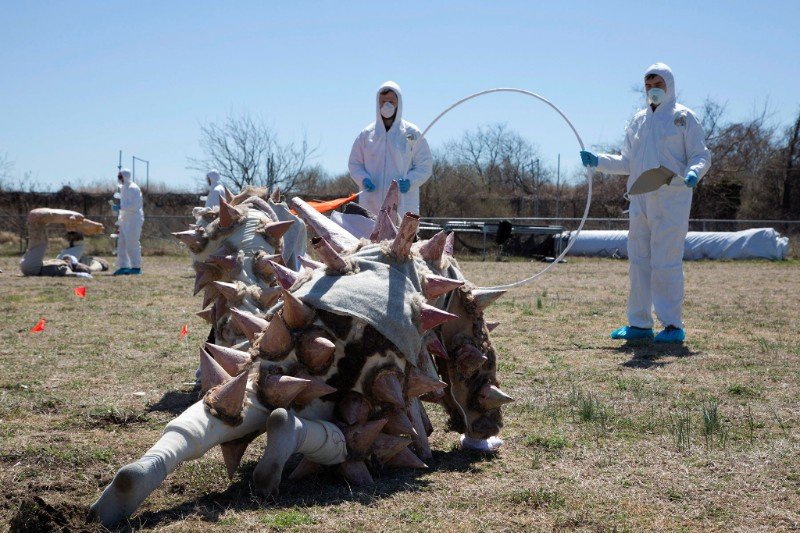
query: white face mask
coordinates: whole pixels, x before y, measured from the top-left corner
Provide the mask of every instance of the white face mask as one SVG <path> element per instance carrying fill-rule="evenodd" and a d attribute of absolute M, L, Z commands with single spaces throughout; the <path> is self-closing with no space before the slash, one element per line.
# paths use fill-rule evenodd
<path fill-rule="evenodd" d="M 660 105 L 666 99 L 666 94 L 664 90 L 659 88 L 651 88 L 647 93 L 648 103 L 652 105 Z"/>
<path fill-rule="evenodd" d="M 395 115 L 395 106 L 390 102 L 385 102 L 380 109 L 380 113 L 382 117 L 388 119 Z"/>

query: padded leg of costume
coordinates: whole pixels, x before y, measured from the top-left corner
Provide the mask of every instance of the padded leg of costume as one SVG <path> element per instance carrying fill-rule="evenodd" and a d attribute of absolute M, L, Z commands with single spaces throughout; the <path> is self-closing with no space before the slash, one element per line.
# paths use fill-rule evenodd
<path fill-rule="evenodd" d="M 20 268 L 23 274 L 29 276 L 39 276 L 42 268 L 45 254 L 47 249 L 47 233 L 45 224 L 35 224 L 29 221 L 28 226 L 28 246 L 24 255 L 20 262 Z"/>
<path fill-rule="evenodd" d="M 325 421 L 302 419 L 281 408 L 273 410 L 267 422 L 267 446 L 253 474 L 253 481 L 258 493 L 264 496 L 272 495 L 277 491 L 285 463 L 293 453 L 302 453 L 311 461 L 321 464 L 337 464 L 345 461 L 347 453 L 344 436 L 339 428 L 333 424 Z"/>
<path fill-rule="evenodd" d="M 651 281 L 653 305 L 657 316 L 664 326 L 673 326 L 683 329 L 682 308 L 684 296 L 684 276 L 682 264 L 692 198 L 692 191 L 689 187 L 665 186 L 651 194 L 655 195 L 647 207 L 658 214 L 650 217 L 652 259 L 651 257 L 652 276 Z"/>
<path fill-rule="evenodd" d="M 640 328 L 648 329 L 653 327 L 651 285 L 651 230 L 649 220 L 647 198 L 651 193 L 632 196 L 629 210 L 630 224 L 628 238 L 629 277 L 630 284 L 627 308 L 627 315 L 628 325 Z"/>
<path fill-rule="evenodd" d="M 242 437 L 255 431 L 262 431 L 269 415 L 258 402 L 253 392 L 248 389 L 243 422 L 236 426 L 231 426 L 208 414 L 202 401 L 197 402 L 166 426 L 164 433 L 154 446 L 137 461 L 122 467 L 90 509 L 90 518 L 110 527 L 132 515 L 145 498 L 183 461 L 199 458 L 211 448 L 219 444 Z"/>

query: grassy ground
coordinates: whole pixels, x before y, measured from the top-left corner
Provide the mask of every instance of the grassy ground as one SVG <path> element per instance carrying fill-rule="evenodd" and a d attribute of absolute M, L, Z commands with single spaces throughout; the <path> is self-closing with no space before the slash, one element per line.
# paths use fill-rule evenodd
<path fill-rule="evenodd" d="M 466 453 L 457 448 L 457 435 L 443 432 L 444 418 L 438 407 L 429 408 L 435 427 L 430 471 L 384 471 L 372 488 L 355 489 L 329 478 L 282 485 L 279 497 L 265 507 L 250 497 L 249 480 L 264 437 L 250 447 L 238 475 L 229 483 L 218 450 L 177 470 L 145 503 L 127 527 L 145 530 L 196 531 L 320 530 L 324 531 L 633 530 L 786 530 L 800 528 L 800 264 L 796 262 L 686 262 L 687 285 L 686 314 L 688 341 L 684 346 L 623 345 L 607 338 L 608 331 L 624 322 L 627 262 L 610 260 L 570 260 L 537 283 L 512 292 L 490 309 L 489 318 L 503 322 L 492 337 L 500 355 L 499 378 L 503 389 L 517 399 L 505 410 L 504 447 L 496 458 Z M 186 257 L 147 257 L 143 277 L 113 278 L 104 274 L 92 280 L 22 278 L 13 256 L 0 258 L 0 334 L 0 530 L 22 525 L 40 531 L 58 523 L 80 530 L 87 508 L 121 465 L 136 459 L 157 439 L 164 424 L 194 400 L 190 384 L 207 328 L 195 315 L 200 299 L 191 297 L 192 275 Z M 461 263 L 472 281 L 483 286 L 518 279 L 542 267 L 539 263 Z M 27 332 L 43 316 L 47 321 L 44 333 Z M 88 286 L 84 301 L 71 292 L 78 285 Z M 181 341 L 177 334 L 186 323 L 190 334 Z"/>

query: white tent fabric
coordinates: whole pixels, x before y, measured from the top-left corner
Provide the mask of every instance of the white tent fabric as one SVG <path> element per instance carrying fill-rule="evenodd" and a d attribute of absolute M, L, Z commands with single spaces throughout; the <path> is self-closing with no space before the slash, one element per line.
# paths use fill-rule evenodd
<path fill-rule="evenodd" d="M 788 237 L 783 237 L 772 228 L 756 228 L 735 232 L 689 232 L 686 237 L 684 251 L 684 260 L 715 259 L 749 259 L 760 258 L 774 260 L 784 260 L 788 252 Z M 627 258 L 627 230 L 608 230 L 592 231 L 584 230 L 578 236 L 576 241 L 570 250 L 568 255 L 604 257 Z M 565 232 L 561 237 L 565 240 L 571 237 L 574 232 Z"/>

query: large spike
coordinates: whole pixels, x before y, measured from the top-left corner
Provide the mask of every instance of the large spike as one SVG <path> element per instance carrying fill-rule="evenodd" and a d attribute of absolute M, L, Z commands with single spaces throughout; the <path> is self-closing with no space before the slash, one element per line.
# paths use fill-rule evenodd
<path fill-rule="evenodd" d="M 424 295 L 428 300 L 432 300 L 464 285 L 464 281 L 457 280 L 437 275 L 430 274 L 425 277 L 423 289 Z"/>
<path fill-rule="evenodd" d="M 429 443 L 424 420 L 424 408 L 421 402 L 418 398 L 410 398 L 407 407 L 407 411 L 415 432 L 411 436 L 416 453 L 419 458 L 423 460 L 430 459 L 432 455 Z"/>
<path fill-rule="evenodd" d="M 194 264 L 196 272 L 193 296 L 196 295 L 210 283 L 221 278 L 221 272 L 213 266 L 203 263 L 197 262 Z"/>
<path fill-rule="evenodd" d="M 238 256 L 231 254 L 229 255 L 212 255 L 207 258 L 206 262 L 226 272 L 234 272 L 240 265 L 238 261 Z"/>
<path fill-rule="evenodd" d="M 269 260 L 270 267 L 271 267 L 276 280 L 281 287 L 285 289 L 290 289 L 297 281 L 301 277 L 298 273 L 274 261 Z"/>
<path fill-rule="evenodd" d="M 229 479 L 232 479 L 249 444 L 260 434 L 256 431 L 237 439 L 220 444 L 224 461 Z"/>
<path fill-rule="evenodd" d="M 327 371 L 332 362 L 336 346 L 331 340 L 324 335 L 324 331 L 318 328 L 311 328 L 303 333 L 299 338 L 296 352 L 298 357 L 302 363 L 306 365 L 312 374 L 321 374 Z"/>
<path fill-rule="evenodd" d="M 285 356 L 291 349 L 293 345 L 293 339 L 291 333 L 280 315 L 275 315 L 266 328 L 258 341 L 258 347 L 261 353 L 269 359 L 276 359 Z"/>
<path fill-rule="evenodd" d="M 381 207 L 379 211 L 386 211 L 388 217 L 392 223 L 396 225 L 400 222 L 399 217 L 398 208 L 400 191 L 398 182 L 392 179 Z"/>
<path fill-rule="evenodd" d="M 471 344 L 464 344 L 459 349 L 456 364 L 460 373 L 464 375 L 472 374 L 475 371 L 481 367 L 488 361 L 488 357 L 482 353 L 480 349 Z"/>
<path fill-rule="evenodd" d="M 482 312 L 490 305 L 506 293 L 505 290 L 486 289 L 478 288 L 471 291 L 474 304 L 478 310 Z"/>
<path fill-rule="evenodd" d="M 479 393 L 478 402 L 484 409 L 489 410 L 501 407 L 503 405 L 514 401 L 514 399 L 503 392 L 497 387 L 487 382 L 481 389 Z"/>
<path fill-rule="evenodd" d="M 347 263 L 327 241 L 319 237 L 314 237 L 311 242 L 318 258 L 330 269 L 338 273 L 344 273 L 350 269 Z"/>
<path fill-rule="evenodd" d="M 340 464 L 339 469 L 347 483 L 357 486 L 363 486 L 372 485 L 374 482 L 365 463 L 362 461 L 347 461 Z"/>
<path fill-rule="evenodd" d="M 293 481 L 297 481 L 305 478 L 319 474 L 322 470 L 321 465 L 310 460 L 304 456 L 289 476 L 288 479 Z"/>
<path fill-rule="evenodd" d="M 231 283 L 218 281 L 214 281 L 213 285 L 230 303 L 235 304 L 239 303 L 244 296 L 244 291 L 238 283 Z"/>
<path fill-rule="evenodd" d="M 494 329 L 500 325 L 500 322 L 486 322 L 486 326 L 489 333 L 490 332 L 494 331 Z"/>
<path fill-rule="evenodd" d="M 455 234 L 456 233 L 452 232 L 447 235 L 445 243 L 443 250 L 444 254 L 453 257 L 454 255 Z"/>
<path fill-rule="evenodd" d="M 425 469 L 429 467 L 416 455 L 407 447 L 402 449 L 392 457 L 386 461 L 385 465 L 389 467 L 400 468 L 412 468 Z"/>
<path fill-rule="evenodd" d="M 430 354 L 446 360 L 450 359 L 446 349 L 442 342 L 434 332 L 428 332 L 424 338 L 426 348 Z"/>
<path fill-rule="evenodd" d="M 248 372 L 242 372 L 241 374 L 210 390 L 204 397 L 204 402 L 206 406 L 210 411 L 212 415 L 217 417 L 227 423 L 238 424 L 241 420 L 241 413 L 243 408 L 248 378 Z"/>
<path fill-rule="evenodd" d="M 206 307 L 210 304 L 214 302 L 219 294 L 217 290 L 211 285 L 207 285 L 204 290 L 203 300 L 202 307 Z"/>
<path fill-rule="evenodd" d="M 194 314 L 210 324 L 213 325 L 215 324 L 215 315 L 213 306 L 203 310 Z"/>
<path fill-rule="evenodd" d="M 398 231 L 389 214 L 385 210 L 381 210 L 378 215 L 373 231 L 370 236 L 370 241 L 374 243 L 396 238 Z"/>
<path fill-rule="evenodd" d="M 355 391 L 347 391 L 338 402 L 336 406 L 336 410 L 339 417 L 342 421 L 349 425 L 355 424 L 360 422 L 364 422 L 367 420 L 371 410 L 370 402 L 361 394 Z"/>
<path fill-rule="evenodd" d="M 227 300 L 221 295 L 218 292 L 214 302 L 213 308 L 215 319 L 219 320 L 221 318 L 228 312 L 229 308 L 227 304 Z"/>
<path fill-rule="evenodd" d="M 264 308 L 269 309 L 280 297 L 284 289 L 277 287 L 269 287 L 267 288 L 260 288 L 257 297 L 259 304 Z"/>
<path fill-rule="evenodd" d="M 385 432 L 392 435 L 411 435 L 413 432 L 413 427 L 404 409 L 396 408 L 385 415 L 387 419 L 387 423 L 384 429 Z"/>
<path fill-rule="evenodd" d="M 383 402 L 402 407 L 405 403 L 403 396 L 403 388 L 398 376 L 399 372 L 393 369 L 380 369 L 372 380 L 372 398 L 378 402 Z"/>
<path fill-rule="evenodd" d="M 221 346 L 207 342 L 204 347 L 214 359 L 229 375 L 237 375 L 250 366 L 252 359 L 249 353 L 237 350 L 232 348 Z"/>
<path fill-rule="evenodd" d="M 314 318 L 315 314 L 314 309 L 304 303 L 296 296 L 284 288 L 282 292 L 283 306 L 282 316 L 287 326 L 291 329 L 301 329 L 310 325 Z"/>
<path fill-rule="evenodd" d="M 212 388 L 225 382 L 231 377 L 229 373 L 209 355 L 206 351 L 200 348 L 200 373 L 201 395 Z"/>
<path fill-rule="evenodd" d="M 411 444 L 411 439 L 399 437 L 382 433 L 377 436 L 373 444 L 371 452 L 380 463 L 385 463 Z"/>
<path fill-rule="evenodd" d="M 437 263 L 441 260 L 442 255 L 444 251 L 448 235 L 445 231 L 440 231 L 433 236 L 432 238 L 420 245 L 419 250 L 420 255 L 427 261 Z"/>
<path fill-rule="evenodd" d="M 201 230 L 187 230 L 187 231 L 177 232 L 173 232 L 172 235 L 182 242 L 194 253 L 200 253 L 204 249 L 208 242 L 208 240 Z"/>
<path fill-rule="evenodd" d="M 373 420 L 363 423 L 352 425 L 344 429 L 344 434 L 349 454 L 352 457 L 363 458 L 367 453 L 377 436 L 386 424 L 387 420 L 383 419 Z"/>
<path fill-rule="evenodd" d="M 325 264 L 314 260 L 305 255 L 303 255 L 298 258 L 302 266 L 309 269 L 314 270 L 325 266 Z"/>
<path fill-rule="evenodd" d="M 274 273 L 271 263 L 274 262 L 282 265 L 284 264 L 282 256 L 279 254 L 269 255 L 262 251 L 260 251 L 255 254 L 253 262 L 253 269 L 256 274 L 263 279 L 268 280 Z"/>
<path fill-rule="evenodd" d="M 276 187 L 272 192 L 270 196 L 270 201 L 271 201 L 276 204 L 281 202 L 281 193 L 280 188 Z"/>
<path fill-rule="evenodd" d="M 257 334 L 266 329 L 269 324 L 267 321 L 250 313 L 242 311 L 236 308 L 231 308 L 230 310 L 232 320 L 237 329 L 243 333 L 251 343 L 253 343 Z"/>
<path fill-rule="evenodd" d="M 336 392 L 337 389 L 315 378 L 303 376 L 297 376 L 309 380 L 310 382 L 307 387 L 300 392 L 295 398 L 295 403 L 301 406 L 304 406 L 310 403 L 314 400 Z"/>
<path fill-rule="evenodd" d="M 219 227 L 224 229 L 229 228 L 238 223 L 242 216 L 241 212 L 231 205 L 224 199 L 220 196 L 219 207 L 219 216 L 218 221 Z"/>
<path fill-rule="evenodd" d="M 406 397 L 411 398 L 421 396 L 421 395 L 444 389 L 448 384 L 444 382 L 427 376 L 421 372 L 412 365 L 409 365 L 406 377 Z"/>
<path fill-rule="evenodd" d="M 358 244 L 359 240 L 343 228 L 320 213 L 301 199 L 297 197 L 293 197 L 292 202 L 299 217 L 314 231 L 317 236 L 326 240 L 338 253 L 354 247 Z"/>
<path fill-rule="evenodd" d="M 420 312 L 419 319 L 420 326 L 423 331 L 429 330 L 446 322 L 457 319 L 457 315 L 446 312 L 423 302 Z"/>
<path fill-rule="evenodd" d="M 310 380 L 284 375 L 268 375 L 264 377 L 259 377 L 259 385 L 262 397 L 270 405 L 277 408 L 288 408 L 299 394 L 310 385 Z"/>
<path fill-rule="evenodd" d="M 225 199 L 227 202 L 232 204 L 234 201 L 235 195 L 227 188 L 228 187 L 223 185 Z"/>
<path fill-rule="evenodd" d="M 397 235 L 390 245 L 390 252 L 393 257 L 398 260 L 407 260 L 410 256 L 410 251 L 416 235 L 420 220 L 420 216 L 410 212 L 407 212 L 404 217 L 398 230 Z"/>
<path fill-rule="evenodd" d="M 268 223 L 262 230 L 265 235 L 271 237 L 276 240 L 278 240 L 291 228 L 295 221 L 293 220 L 288 220 L 286 221 L 281 221 Z"/>

